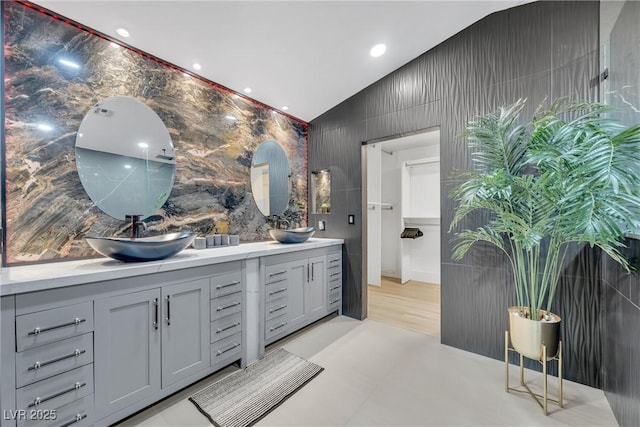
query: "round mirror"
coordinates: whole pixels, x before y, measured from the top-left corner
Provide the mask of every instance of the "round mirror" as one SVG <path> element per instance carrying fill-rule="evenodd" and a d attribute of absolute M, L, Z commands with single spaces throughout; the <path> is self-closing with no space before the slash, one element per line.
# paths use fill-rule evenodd
<path fill-rule="evenodd" d="M 261 213 L 266 216 L 279 215 L 285 212 L 289 204 L 290 180 L 291 171 L 286 153 L 276 141 L 268 140 L 260 144 L 253 156 L 251 171 L 251 185 L 253 197 L 256 204 Z"/>
<path fill-rule="evenodd" d="M 133 98 L 120 96 L 107 98 L 91 108 L 82 121 L 77 134 L 75 148 L 76 164 L 82 185 L 93 202 L 103 211 L 114 218 L 125 220 L 126 215 L 140 215 L 144 218 L 156 212 L 165 202 L 169 196 L 175 177 L 176 166 L 174 148 L 168 131 L 161 119 L 149 106 Z"/>

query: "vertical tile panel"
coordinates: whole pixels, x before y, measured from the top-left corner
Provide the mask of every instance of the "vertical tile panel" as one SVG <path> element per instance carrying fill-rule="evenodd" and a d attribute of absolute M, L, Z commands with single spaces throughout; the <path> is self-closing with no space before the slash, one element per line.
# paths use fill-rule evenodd
<path fill-rule="evenodd" d="M 603 351 L 602 338 L 600 332 L 600 320 L 604 311 L 600 274 L 600 251 L 591 249 L 588 245 L 582 245 L 573 251 L 559 283 L 557 297 L 553 305 L 554 311 L 562 318 L 561 337 L 563 341 L 564 371 L 567 378 L 596 387 L 601 387 L 601 375 L 599 367 L 602 366 Z"/>
<path fill-rule="evenodd" d="M 594 52 L 583 57 L 569 64 L 554 69 L 552 73 L 552 87 L 550 93 L 553 99 L 561 97 L 568 97 L 572 99 L 597 101 L 599 88 L 598 81 L 598 53 Z"/>
<path fill-rule="evenodd" d="M 548 17 L 552 23 L 551 41 L 552 63 L 552 68 L 558 68 L 571 63 L 587 55 L 597 51 L 599 39 L 599 10 L 600 6 L 598 1 L 580 1 L 578 8 L 573 1 L 558 1 L 553 4 Z"/>

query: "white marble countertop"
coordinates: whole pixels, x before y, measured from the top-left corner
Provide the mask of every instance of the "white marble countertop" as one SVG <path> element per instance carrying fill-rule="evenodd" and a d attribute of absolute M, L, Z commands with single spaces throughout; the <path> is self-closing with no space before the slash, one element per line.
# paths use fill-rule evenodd
<path fill-rule="evenodd" d="M 3 268 L 0 277 L 0 296 L 11 295 L 127 277 L 137 276 L 233 261 L 242 260 L 330 246 L 344 243 L 343 239 L 310 238 L 307 242 L 294 244 L 283 244 L 273 241 L 242 243 L 238 246 L 220 247 L 199 250 L 186 249 L 174 256 L 164 260 L 146 262 L 126 263 L 110 259 L 105 257 L 101 258 L 47 263 Z"/>

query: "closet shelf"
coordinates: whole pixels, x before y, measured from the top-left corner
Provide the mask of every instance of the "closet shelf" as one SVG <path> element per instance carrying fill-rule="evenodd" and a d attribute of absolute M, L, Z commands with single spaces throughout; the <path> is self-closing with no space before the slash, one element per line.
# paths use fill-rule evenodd
<path fill-rule="evenodd" d="M 403 221 L 407 224 L 422 225 L 435 225 L 439 226 L 440 224 L 440 218 L 438 217 L 403 217 Z"/>

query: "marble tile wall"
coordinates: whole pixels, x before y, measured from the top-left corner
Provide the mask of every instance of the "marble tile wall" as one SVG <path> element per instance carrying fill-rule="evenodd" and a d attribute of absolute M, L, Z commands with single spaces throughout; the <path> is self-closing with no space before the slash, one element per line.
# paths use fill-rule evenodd
<path fill-rule="evenodd" d="M 310 214 L 310 222 L 326 221 L 327 229 L 318 236 L 345 238 L 346 280 L 343 292 L 344 313 L 359 319 L 367 317 L 366 270 L 362 268 L 363 251 L 362 236 L 366 234 L 362 224 L 362 173 L 361 146 L 367 141 L 439 126 L 441 156 L 441 326 L 442 343 L 499 359 L 503 357 L 504 333 L 507 327 L 506 307 L 513 302 L 512 279 L 505 260 L 494 248 L 478 245 L 460 262 L 451 261 L 451 237 L 447 231 L 453 216 L 453 205 L 447 193 L 456 182 L 451 177 L 452 170 L 469 168 L 470 162 L 466 146 L 457 136 L 471 118 L 523 97 L 529 98 L 525 113 L 531 113 L 547 97 L 571 96 L 597 100 L 597 86 L 593 82 L 598 73 L 598 2 L 553 1 L 532 3 L 492 14 L 464 30 L 353 96 L 309 123 L 309 170 L 330 169 L 332 174 L 332 209 L 329 215 Z M 599 254 L 577 246 L 573 251 L 574 255 L 562 279 L 562 289 L 559 296 L 566 303 L 560 314 L 566 319 L 562 330 L 567 358 L 565 369 L 566 378 L 595 386 L 602 385 L 601 370 L 603 351 L 599 322 L 603 309 Z M 347 225 L 347 214 L 356 214 L 356 225 Z M 471 218 L 468 226 L 481 219 Z"/>
<path fill-rule="evenodd" d="M 127 231 L 127 224 L 103 214 L 85 194 L 77 173 L 74 160 L 74 145 L 78 126 L 90 107 L 104 98 L 117 95 L 133 97 L 147 104 L 160 116 L 170 133 L 177 155 L 177 171 L 175 183 L 168 201 L 149 221 L 149 235 L 187 229 L 206 234 L 214 231 L 240 234 L 242 240 L 266 239 L 266 221 L 257 209 L 250 192 L 250 166 L 253 152 L 262 141 L 269 139 L 277 140 L 288 154 L 294 178 L 289 208 L 286 215 L 293 224 L 306 224 L 307 200 L 307 124 L 270 109 L 208 81 L 184 74 L 181 70 L 126 48 L 15 2 L 3 2 L 5 35 L 5 86 L 4 107 L 5 189 L 4 222 L 6 237 L 6 263 L 11 264 L 60 260 L 97 255 L 83 240 L 84 235 L 119 235 Z M 78 67 L 67 66 L 61 60 L 73 61 Z"/>

